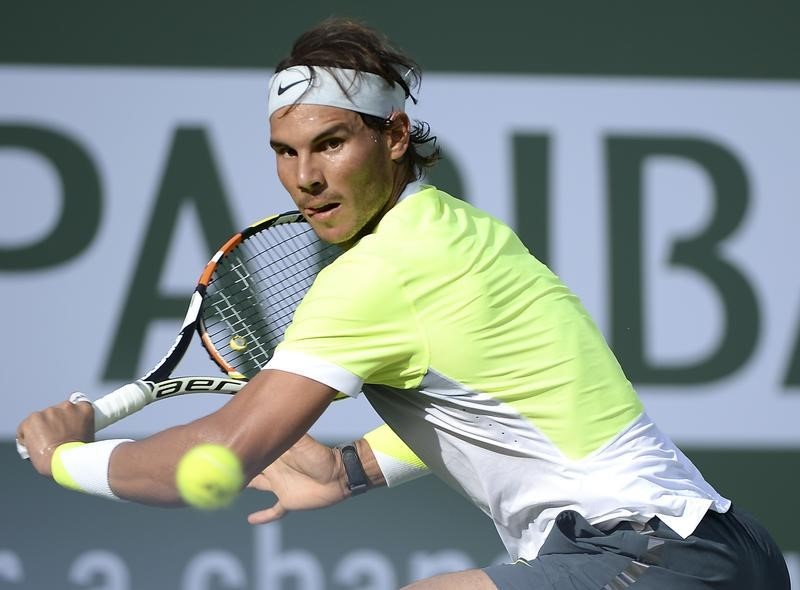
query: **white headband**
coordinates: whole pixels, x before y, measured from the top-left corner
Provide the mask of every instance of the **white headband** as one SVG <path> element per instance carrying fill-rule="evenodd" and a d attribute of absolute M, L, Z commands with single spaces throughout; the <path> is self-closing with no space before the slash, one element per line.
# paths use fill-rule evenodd
<path fill-rule="evenodd" d="M 385 79 L 375 74 L 348 69 L 315 67 L 313 85 L 311 71 L 308 66 L 292 66 L 273 75 L 270 81 L 268 104 L 268 117 L 282 107 L 297 104 L 311 104 L 337 107 L 387 119 L 393 112 L 404 111 L 405 92 L 399 84 L 390 85 Z M 342 86 L 348 91 L 343 93 Z"/>

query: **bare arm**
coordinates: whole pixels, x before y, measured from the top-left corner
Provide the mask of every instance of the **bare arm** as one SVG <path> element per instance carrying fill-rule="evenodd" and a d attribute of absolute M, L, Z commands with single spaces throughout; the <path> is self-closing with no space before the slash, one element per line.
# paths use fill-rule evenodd
<path fill-rule="evenodd" d="M 218 411 L 185 425 L 165 430 L 143 440 L 121 444 L 112 453 L 108 469 L 108 480 L 112 490 L 118 497 L 143 503 L 166 506 L 182 504 L 174 482 L 174 474 L 178 461 L 188 449 L 201 442 L 213 442 L 229 447 L 241 460 L 248 481 L 293 445 L 321 415 L 336 393 L 332 388 L 307 378 L 282 371 L 264 370 Z M 90 404 L 64 402 L 30 416 L 19 426 L 18 437 L 29 449 L 33 466 L 41 475 L 52 476 L 50 464 L 53 451 L 64 442 L 93 440 L 93 413 Z"/>
<path fill-rule="evenodd" d="M 173 505 L 181 503 L 174 481 L 175 468 L 182 455 L 191 447 L 202 442 L 213 442 L 229 447 L 241 459 L 247 481 L 279 457 L 305 433 L 324 411 L 336 393 L 332 388 L 307 378 L 282 371 L 264 370 L 219 410 L 186 425 L 168 429 L 143 440 L 120 445 L 112 455 L 109 471 L 109 485 L 119 497 L 148 504 Z"/>

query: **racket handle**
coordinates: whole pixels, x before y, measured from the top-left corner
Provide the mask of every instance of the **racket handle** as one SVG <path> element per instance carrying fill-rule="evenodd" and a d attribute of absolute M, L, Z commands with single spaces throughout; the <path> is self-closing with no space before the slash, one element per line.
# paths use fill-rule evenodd
<path fill-rule="evenodd" d="M 144 381 L 137 381 L 125 385 L 92 402 L 94 407 L 95 415 L 95 432 L 99 431 L 116 422 L 140 410 L 155 399 L 155 392 Z"/>
<path fill-rule="evenodd" d="M 93 404 L 95 416 L 94 427 L 96 432 L 138 411 L 155 399 L 155 393 L 149 385 L 142 381 L 137 381 L 125 385 L 92 402 L 85 394 L 78 392 L 71 394 L 69 401 L 74 404 L 85 401 Z M 17 439 L 16 444 L 17 452 L 22 459 L 29 459 L 29 454 L 26 448 Z"/>

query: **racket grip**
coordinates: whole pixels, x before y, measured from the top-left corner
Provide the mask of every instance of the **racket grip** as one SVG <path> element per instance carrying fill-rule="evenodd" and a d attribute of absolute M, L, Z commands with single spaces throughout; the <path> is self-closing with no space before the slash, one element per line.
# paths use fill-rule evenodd
<path fill-rule="evenodd" d="M 125 385 L 92 402 L 94 407 L 95 415 L 95 431 L 101 430 L 125 417 L 138 411 L 155 399 L 155 392 L 144 381 L 137 381 Z"/>

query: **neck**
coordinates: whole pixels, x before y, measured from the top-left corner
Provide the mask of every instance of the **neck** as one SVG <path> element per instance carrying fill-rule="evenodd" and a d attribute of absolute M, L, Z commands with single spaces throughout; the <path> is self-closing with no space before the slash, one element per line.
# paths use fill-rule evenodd
<path fill-rule="evenodd" d="M 377 225 L 387 212 L 397 204 L 401 195 L 409 183 L 415 180 L 414 170 L 402 165 L 402 163 L 398 163 L 390 198 L 386 202 L 385 204 L 354 238 L 346 243 L 340 244 L 344 249 L 348 249 L 354 245 L 364 236 L 372 233 Z"/>
<path fill-rule="evenodd" d="M 397 164 L 398 169 L 395 175 L 391 196 L 387 203 L 377 217 L 383 217 L 387 211 L 397 204 L 400 196 L 409 184 L 415 180 L 415 172 L 412 167 L 406 166 L 402 162 Z"/>

